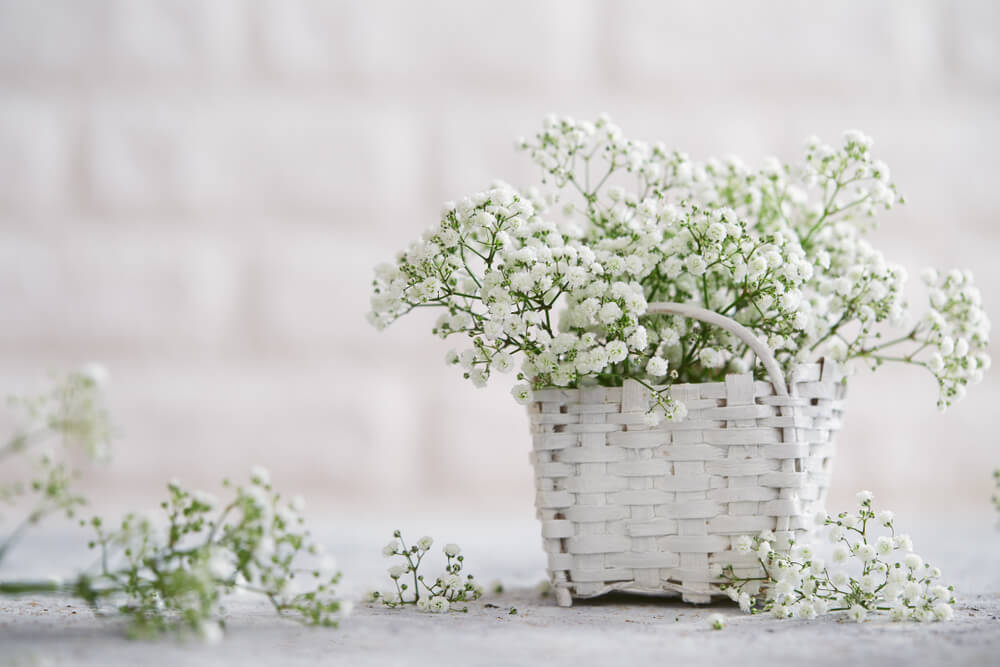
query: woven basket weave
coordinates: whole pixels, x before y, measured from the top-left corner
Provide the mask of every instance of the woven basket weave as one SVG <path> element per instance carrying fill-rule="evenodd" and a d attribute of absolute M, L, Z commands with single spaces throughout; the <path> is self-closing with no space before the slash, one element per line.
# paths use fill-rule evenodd
<path fill-rule="evenodd" d="M 795 367 L 786 382 L 771 351 L 741 324 L 712 312 L 685 304 L 650 304 L 648 312 L 678 314 L 720 326 L 746 342 L 766 367 L 772 382 L 755 381 L 750 373 L 726 376 L 725 382 L 672 385 L 670 394 L 687 405 L 686 419 L 648 427 L 643 418 L 650 405 L 649 391 L 631 379 L 622 387 L 536 390 L 529 408 L 537 489 L 536 501 L 550 577 L 559 605 L 570 606 L 573 598 L 593 597 L 614 590 L 682 596 L 685 602 L 704 603 L 720 592 L 712 568 L 731 564 L 738 573 L 752 576 L 760 568 L 753 554 L 740 554 L 733 548 L 738 536 L 774 529 L 779 543 L 793 538 L 800 542 L 813 528 L 815 514 L 823 509 L 834 449 L 833 435 L 840 427 L 846 387 L 842 371 L 829 360 Z"/>

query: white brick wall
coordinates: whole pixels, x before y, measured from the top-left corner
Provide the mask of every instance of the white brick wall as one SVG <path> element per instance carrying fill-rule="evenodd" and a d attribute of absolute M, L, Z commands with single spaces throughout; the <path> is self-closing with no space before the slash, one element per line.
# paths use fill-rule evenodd
<path fill-rule="evenodd" d="M 698 157 L 735 151 L 752 160 L 774 153 L 790 158 L 808 133 L 832 137 L 849 126 L 868 130 L 911 203 L 887 218 L 877 238 L 908 266 L 965 264 L 975 269 L 994 314 L 1000 311 L 994 193 L 998 181 L 1000 32 L 997 4 L 989 1 L 797 2 L 433 1 L 199 0 L 0 0 L 0 392 L 37 384 L 46 370 L 102 358 L 114 371 L 113 400 L 122 432 L 116 464 L 88 482 L 105 502 L 145 499 L 171 474 L 206 484 L 257 460 L 273 467 L 279 480 L 306 487 L 315 502 L 404 512 L 422 508 L 532 512 L 525 419 L 500 385 L 476 392 L 440 362 L 449 345 L 426 335 L 432 320 L 426 313 L 377 336 L 364 322 L 371 265 L 391 255 L 434 219 L 441 201 L 481 188 L 495 177 L 526 184 L 536 173 L 510 146 L 513 136 L 531 133 L 548 110 L 586 116 L 609 110 L 632 135 L 661 139 Z M 858 378 L 838 469 L 837 499 L 868 486 L 897 506 L 986 506 L 989 466 L 1000 464 L 988 417 L 1000 391 L 992 377 L 949 416 L 936 416 L 930 379 L 905 370 Z"/>

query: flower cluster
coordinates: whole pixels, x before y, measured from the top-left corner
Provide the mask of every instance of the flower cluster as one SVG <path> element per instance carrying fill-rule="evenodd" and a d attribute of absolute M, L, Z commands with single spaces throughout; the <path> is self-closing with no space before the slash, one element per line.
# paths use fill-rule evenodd
<path fill-rule="evenodd" d="M 408 548 L 400 531 L 396 530 L 392 540 L 382 549 L 385 557 L 398 557 L 403 560 L 387 569 L 394 588 L 383 591 L 370 591 L 363 596 L 366 602 L 380 601 L 387 607 L 395 608 L 414 603 L 421 611 L 440 613 L 451 611 L 468 611 L 466 607 L 455 604 L 479 599 L 484 591 L 471 574 L 462 577 L 464 557 L 459 546 L 451 543 L 444 545 L 443 550 L 447 560 L 444 573 L 429 584 L 419 572 L 419 567 L 433 545 L 433 539 L 427 535 Z"/>
<path fill-rule="evenodd" d="M 168 484 L 168 499 L 161 504 L 166 521 L 152 516 L 126 515 L 114 530 L 106 530 L 106 522 L 96 517 L 89 522 L 97 534 L 89 546 L 100 551 L 100 570 L 83 574 L 71 582 L 0 583 L 0 593 L 47 592 L 80 597 L 96 609 L 108 604 L 132 617 L 131 634 L 141 637 L 168 630 L 188 628 L 211 640 L 221 636 L 222 598 L 237 591 L 265 596 L 278 614 L 311 625 L 334 626 L 350 610 L 349 603 L 336 599 L 334 587 L 341 578 L 333 563 L 311 539 L 301 514 L 305 502 L 298 496 L 286 502 L 272 489 L 266 469 L 254 468 L 249 485 L 231 487 L 235 496 L 224 504 L 208 493 L 184 490 L 177 481 Z"/>
<path fill-rule="evenodd" d="M 6 469 L 22 472 L 29 479 L 0 482 L 0 502 L 16 506 L 22 500 L 31 498 L 31 505 L 14 528 L 0 542 L 0 562 L 28 529 L 51 515 L 62 512 L 71 517 L 86 500 L 72 487 L 80 471 L 72 462 L 82 454 L 85 459 L 96 462 L 106 460 L 110 449 L 111 427 L 106 409 L 104 391 L 108 375 L 102 366 L 90 365 L 58 379 L 47 393 L 36 396 L 10 398 L 9 403 L 17 412 L 22 422 L 5 444 L 0 445 L 0 460 Z"/>
<path fill-rule="evenodd" d="M 912 540 L 906 535 L 896 535 L 892 511 L 873 511 L 871 493 L 862 490 L 857 496 L 857 512 L 818 517 L 828 529 L 828 536 L 833 545 L 832 562 L 828 565 L 810 545 L 780 544 L 772 531 L 766 531 L 757 537 L 743 536 L 738 540 L 737 551 L 755 556 L 760 567 L 755 574 L 730 565 L 721 571 L 726 593 L 747 613 L 769 613 L 778 618 L 812 618 L 829 613 L 844 612 L 854 621 L 863 622 L 870 613 L 888 612 L 895 621 L 947 621 L 953 617 L 953 589 L 936 583 L 942 573 L 913 551 Z"/>
<path fill-rule="evenodd" d="M 904 323 L 908 314 L 903 295 L 906 271 L 890 262 L 863 237 L 874 227 L 875 215 L 900 201 L 886 165 L 871 156 L 871 138 L 851 130 L 837 148 L 810 138 L 802 161 L 785 165 L 772 158 L 756 170 L 734 157 L 700 163 L 662 145 L 628 139 L 606 116 L 592 122 L 550 116 L 537 136 L 516 142 L 543 170 L 544 192 L 531 188 L 521 191 L 502 183 L 444 206 L 440 221 L 390 263 L 377 266 L 369 319 L 379 329 L 417 308 L 431 307 L 441 312 L 432 331 L 443 338 L 463 334 L 472 345 L 447 356 L 476 386 L 483 386 L 495 372 L 508 374 L 521 361 L 514 397 L 527 402 L 534 387 L 578 387 L 592 382 L 614 387 L 631 377 L 655 392 L 667 418 L 682 417 L 683 407 L 671 401 L 663 388 L 674 381 L 701 382 L 748 370 L 753 359 L 748 346 L 724 331 L 679 317 L 648 312 L 649 303 L 667 301 L 698 305 L 739 321 L 768 343 L 784 367 L 825 354 L 841 359 L 865 359 L 875 367 L 889 360 L 923 365 L 939 380 L 942 408 L 958 398 L 989 366 L 985 350 L 990 327 L 968 273 L 950 272 L 933 285 L 930 314 L 905 335 L 884 341 L 882 328 Z"/>

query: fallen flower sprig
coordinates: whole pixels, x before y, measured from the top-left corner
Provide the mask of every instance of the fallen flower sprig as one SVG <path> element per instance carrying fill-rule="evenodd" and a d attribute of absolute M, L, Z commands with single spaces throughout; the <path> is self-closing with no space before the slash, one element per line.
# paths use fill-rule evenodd
<path fill-rule="evenodd" d="M 812 618 L 829 613 L 844 612 L 854 621 L 863 622 L 870 613 L 889 612 L 894 621 L 947 621 L 953 617 L 953 589 L 936 583 L 942 573 L 915 553 L 909 536 L 895 534 L 893 512 L 873 512 L 871 493 L 864 491 L 857 494 L 857 513 L 842 512 L 836 516 L 821 515 L 833 547 L 833 566 L 828 567 L 811 546 L 791 543 L 779 546 L 774 533 L 768 530 L 756 537 L 744 536 L 738 540 L 737 551 L 755 555 L 759 568 L 726 566 L 722 572 L 724 590 L 747 613 L 770 613 L 779 618 Z M 875 536 L 876 526 L 882 526 L 888 533 Z M 856 566 L 852 573 L 847 570 L 850 565 Z"/>
<path fill-rule="evenodd" d="M 249 485 L 233 487 L 227 480 L 224 485 L 236 493 L 225 505 L 207 493 L 185 490 L 178 482 L 168 483 L 168 499 L 161 504 L 167 522 L 129 513 L 114 531 L 106 529 L 106 522 L 96 517 L 89 522 L 97 534 L 90 547 L 101 552 L 97 571 L 84 573 L 69 582 L 0 582 L 0 594 L 47 593 L 80 597 L 99 612 L 110 606 L 132 618 L 130 632 L 134 637 L 187 628 L 213 640 L 222 634 L 222 598 L 238 591 L 264 596 L 279 615 L 308 625 L 335 626 L 350 609 L 350 604 L 337 598 L 334 588 L 341 578 L 330 558 L 323 558 L 322 549 L 312 541 L 301 514 L 305 503 L 299 496 L 285 502 L 272 488 L 266 469 L 253 468 Z M 302 564 L 301 557 L 314 556 L 318 564 Z"/>
<path fill-rule="evenodd" d="M 458 607 L 455 603 L 472 601 L 480 598 L 484 591 L 471 574 L 461 577 L 464 559 L 457 544 L 447 544 L 442 548 L 447 560 L 444 573 L 429 584 L 419 572 L 419 567 L 433 544 L 433 539 L 427 535 L 408 548 L 399 530 L 396 530 L 392 541 L 383 548 L 383 556 L 388 557 L 399 557 L 405 560 L 387 569 L 394 588 L 383 591 L 370 591 L 363 597 L 366 602 L 381 601 L 386 607 L 395 608 L 408 604 L 413 604 L 423 611 L 441 613 L 449 611 L 467 612 L 468 607 Z M 408 581 L 412 577 L 412 587 Z"/>
<path fill-rule="evenodd" d="M 8 403 L 20 418 L 21 423 L 5 443 L 0 444 L 0 465 L 24 469 L 27 480 L 19 479 L 0 483 L 0 501 L 17 509 L 20 502 L 30 499 L 28 511 L 19 514 L 18 523 L 5 535 L 0 534 L 0 563 L 29 529 L 55 514 L 64 513 L 71 518 L 85 500 L 73 487 L 81 470 L 72 463 L 77 451 L 90 461 L 102 461 L 108 457 L 111 435 L 110 421 L 104 405 L 104 387 L 107 381 L 107 372 L 100 365 L 92 364 L 57 379 L 48 391 L 37 396 L 9 398 Z"/>

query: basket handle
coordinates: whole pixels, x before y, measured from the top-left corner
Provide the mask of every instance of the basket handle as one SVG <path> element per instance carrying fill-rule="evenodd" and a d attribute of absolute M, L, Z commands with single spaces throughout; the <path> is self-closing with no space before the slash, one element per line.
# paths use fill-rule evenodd
<path fill-rule="evenodd" d="M 749 346 L 756 356 L 760 359 L 768 373 L 777 393 L 782 396 L 788 396 L 788 390 L 786 382 L 778 363 L 769 347 L 745 326 L 730 318 L 713 311 L 687 304 L 668 302 L 657 302 L 648 304 L 646 314 L 672 314 L 702 321 L 719 327 L 731 333 Z"/>

